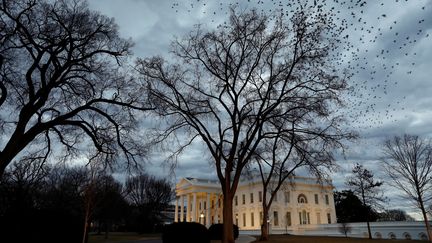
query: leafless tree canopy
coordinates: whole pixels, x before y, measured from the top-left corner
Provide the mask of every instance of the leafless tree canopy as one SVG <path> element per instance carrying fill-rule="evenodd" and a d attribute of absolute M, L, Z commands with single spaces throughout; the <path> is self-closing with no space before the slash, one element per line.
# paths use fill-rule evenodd
<path fill-rule="evenodd" d="M 141 106 L 139 89 L 136 82 L 125 75 L 121 65 L 129 54 L 130 42 L 119 37 L 116 24 L 111 19 L 89 10 L 85 2 L 80 0 L 37 1 L 33 0 L 18 1 L 2 0 L 0 6 L 0 128 L 2 135 L 0 146 L 0 175 L 4 171 L 5 167 L 24 149 L 32 155 L 24 154 L 20 158 L 45 160 L 51 153 L 55 141 L 64 147 L 64 156 L 75 155 L 80 148 L 95 148 L 89 156 L 105 155 L 106 161 L 111 161 L 122 151 L 122 155 L 129 161 L 133 161 L 144 152 L 132 138 L 135 125 L 134 115 L 135 110 L 147 110 Z"/>
<path fill-rule="evenodd" d="M 413 202 L 421 210 L 428 232 L 429 239 L 432 240 L 432 234 L 427 217 L 427 207 L 432 201 L 432 178 L 431 174 L 432 170 L 432 143 L 430 139 L 423 139 L 417 136 L 411 135 L 405 135 L 402 137 L 396 136 L 392 139 L 387 140 L 384 144 L 384 152 L 385 156 L 383 159 L 384 167 L 387 173 L 392 180 L 394 186 L 403 191 L 406 197 Z"/>
<path fill-rule="evenodd" d="M 224 224 L 226 236 L 232 241 L 229 235 L 232 227 L 232 210 L 230 206 L 242 171 L 252 160 L 263 140 L 277 136 L 279 132 L 301 134 L 306 139 L 312 139 L 319 134 L 330 134 L 333 142 L 344 135 L 340 126 L 341 117 L 330 115 L 333 109 L 341 103 L 340 94 L 347 86 L 345 77 L 334 66 L 334 60 L 330 52 L 336 48 L 341 28 L 333 23 L 331 17 L 323 11 L 306 8 L 299 10 L 289 18 L 282 15 L 265 16 L 253 11 L 242 12 L 233 10 L 227 23 L 218 27 L 215 31 L 205 31 L 199 26 L 186 37 L 173 43 L 174 63 L 169 63 L 159 57 L 145 59 L 138 62 L 140 71 L 146 82 L 151 102 L 157 105 L 156 113 L 166 120 L 166 125 L 156 141 L 163 141 L 180 134 L 189 136 L 185 143 L 181 144 L 176 152 L 180 152 L 196 138 L 205 144 L 213 158 L 216 169 L 224 194 Z"/>

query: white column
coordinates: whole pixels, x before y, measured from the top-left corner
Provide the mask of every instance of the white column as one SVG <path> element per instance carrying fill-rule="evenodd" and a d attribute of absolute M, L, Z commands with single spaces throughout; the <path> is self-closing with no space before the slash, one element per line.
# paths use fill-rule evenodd
<path fill-rule="evenodd" d="M 207 193 L 206 206 L 205 212 L 206 212 L 205 217 L 206 221 L 205 224 L 208 228 L 210 225 L 210 212 L 211 208 L 210 201 L 210 193 Z"/>
<path fill-rule="evenodd" d="M 184 197 L 182 194 L 180 197 L 180 207 L 181 205 L 180 212 L 180 222 L 183 222 L 184 220 Z"/>
<path fill-rule="evenodd" d="M 178 199 L 176 196 L 175 203 L 175 209 L 174 222 L 178 222 Z"/>
<path fill-rule="evenodd" d="M 196 218 L 197 212 L 197 193 L 193 193 L 193 197 L 192 212 L 192 222 L 197 222 Z"/>
<path fill-rule="evenodd" d="M 215 205 L 215 223 L 218 223 L 218 219 L 219 205 L 219 199 L 218 194 L 216 194 Z"/>
<path fill-rule="evenodd" d="M 190 222 L 191 209 L 190 206 L 191 206 L 190 203 L 191 199 L 190 201 L 190 194 L 187 194 L 187 207 L 186 218 L 186 222 Z"/>

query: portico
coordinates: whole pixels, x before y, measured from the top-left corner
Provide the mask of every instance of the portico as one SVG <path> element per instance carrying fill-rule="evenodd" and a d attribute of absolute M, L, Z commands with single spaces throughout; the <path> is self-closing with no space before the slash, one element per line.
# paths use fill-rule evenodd
<path fill-rule="evenodd" d="M 208 227 L 212 224 L 222 222 L 222 195 L 219 184 L 215 181 L 192 178 L 183 178 L 176 186 L 176 192 L 175 209 L 174 222 L 197 222 L 207 226 Z"/>

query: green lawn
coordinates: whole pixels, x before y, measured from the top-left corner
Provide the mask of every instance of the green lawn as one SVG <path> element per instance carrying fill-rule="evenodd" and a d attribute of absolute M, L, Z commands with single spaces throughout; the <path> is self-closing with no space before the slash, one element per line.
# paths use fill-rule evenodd
<path fill-rule="evenodd" d="M 104 233 L 100 234 L 101 235 L 91 234 L 89 236 L 89 243 L 112 243 L 117 242 L 130 241 L 146 239 L 160 239 L 162 235 L 158 234 L 139 234 L 131 232 L 124 232 L 126 233 L 120 232 L 110 232 L 108 235 L 108 239 L 105 239 L 105 237 Z"/>
<path fill-rule="evenodd" d="M 283 235 L 271 235 L 269 241 L 264 241 L 267 243 L 325 243 L 381 243 L 428 243 L 428 241 L 410 240 L 401 240 L 379 239 L 374 239 L 354 238 L 336 237 L 314 236 L 305 236 Z M 261 242 L 265 242 L 263 241 L 255 241 L 256 243 Z"/>

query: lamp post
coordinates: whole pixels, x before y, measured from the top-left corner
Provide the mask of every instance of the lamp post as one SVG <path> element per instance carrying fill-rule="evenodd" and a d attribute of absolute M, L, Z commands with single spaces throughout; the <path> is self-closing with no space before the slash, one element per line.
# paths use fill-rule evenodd
<path fill-rule="evenodd" d="M 270 236 L 270 220 L 268 215 L 267 217 L 267 225 L 268 233 Z"/>
<path fill-rule="evenodd" d="M 200 223 L 203 224 L 204 224 L 204 218 L 205 216 L 203 211 L 201 211 L 200 216 Z"/>

